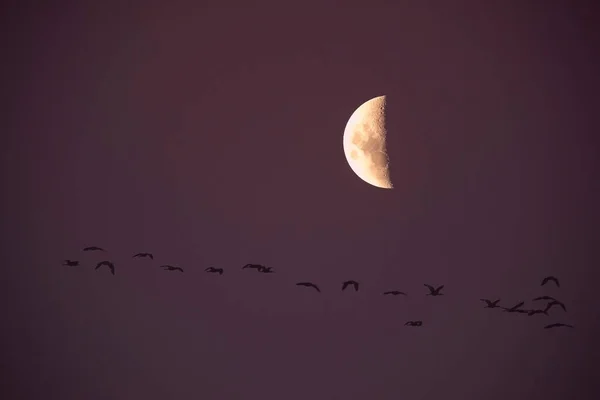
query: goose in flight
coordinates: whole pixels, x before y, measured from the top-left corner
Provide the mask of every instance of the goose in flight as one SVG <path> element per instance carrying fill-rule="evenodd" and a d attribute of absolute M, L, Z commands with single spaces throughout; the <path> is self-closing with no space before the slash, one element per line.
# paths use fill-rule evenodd
<path fill-rule="evenodd" d="M 166 269 L 164 270 L 173 271 L 177 271 L 184 272 L 184 270 L 180 267 L 176 267 L 169 265 L 164 265 L 160 267 Z"/>
<path fill-rule="evenodd" d="M 574 326 L 572 325 L 561 323 L 556 323 L 548 325 L 547 325 L 543 328 L 548 329 L 559 327 L 565 327 L 574 328 Z"/>
<path fill-rule="evenodd" d="M 104 251 L 102 252 L 106 251 L 102 248 L 95 246 L 89 246 L 91 247 L 86 247 L 82 250 L 85 251 Z"/>
<path fill-rule="evenodd" d="M 391 295 L 395 296 L 400 295 L 407 295 L 406 293 L 399 291 L 396 290 L 392 291 L 387 291 L 382 294 L 385 295 Z"/>
<path fill-rule="evenodd" d="M 313 288 L 318 292 L 320 293 L 321 292 L 319 288 L 316 284 L 309 282 L 299 282 L 295 284 L 297 285 L 296 286 L 312 287 Z"/>
<path fill-rule="evenodd" d="M 261 265 L 262 264 L 247 264 L 243 266 L 242 269 L 248 269 L 246 268 L 255 269 L 259 269 L 265 266 Z"/>
<path fill-rule="evenodd" d="M 433 286 L 426 284 L 423 285 L 425 286 L 429 289 L 430 293 L 426 295 L 435 296 L 439 296 L 444 294 L 440 293 L 440 292 L 444 287 L 444 285 L 438 286 L 440 287 L 434 288 Z"/>
<path fill-rule="evenodd" d="M 525 310 L 521 310 L 521 308 L 525 303 L 523 302 L 521 302 L 510 308 L 502 307 L 505 312 L 526 312 Z"/>
<path fill-rule="evenodd" d="M 63 264 L 61 265 L 66 266 L 79 266 L 79 261 L 73 260 L 64 260 Z"/>
<path fill-rule="evenodd" d="M 359 289 L 359 283 L 353 280 L 350 280 L 343 282 L 342 289 L 343 292 L 349 285 L 351 285 L 353 286 L 355 291 L 358 291 Z"/>
<path fill-rule="evenodd" d="M 422 326 L 422 321 L 418 320 L 416 321 L 409 321 L 405 323 L 405 326 L 410 326 L 417 327 Z"/>
<path fill-rule="evenodd" d="M 133 258 L 149 258 L 153 260 L 153 254 L 149 253 L 138 253 L 134 255 L 133 254 Z"/>
<path fill-rule="evenodd" d="M 102 261 L 98 263 L 95 268 L 97 271 L 100 267 L 105 266 L 107 266 L 111 271 L 112 274 L 115 275 L 115 267 L 113 263 L 109 261 Z"/>
<path fill-rule="evenodd" d="M 560 306 L 565 312 L 567 311 L 565 306 L 562 302 L 555 300 L 547 304 L 545 311 L 547 312 L 554 306 Z"/>
<path fill-rule="evenodd" d="M 556 300 L 556 299 L 550 296 L 545 296 L 547 295 L 543 296 L 542 296 L 534 298 L 533 301 L 539 301 L 548 300 L 552 301 Z"/>
<path fill-rule="evenodd" d="M 543 286 L 547 283 L 551 281 L 555 283 L 557 287 L 560 287 L 559 281 L 556 277 L 552 276 L 548 276 L 544 278 L 541 283 L 541 286 Z"/>
<path fill-rule="evenodd" d="M 209 267 L 210 268 L 206 268 L 205 271 L 211 273 L 219 273 L 217 274 L 222 275 L 224 271 L 223 268 L 219 268 Z"/>
<path fill-rule="evenodd" d="M 479 299 L 487 304 L 486 305 L 484 308 L 496 308 L 501 307 L 497 305 L 499 304 L 500 299 L 494 300 L 496 301 L 491 301 L 487 299 Z"/>
<path fill-rule="evenodd" d="M 528 312 L 528 316 L 532 316 L 538 314 L 542 314 L 549 315 L 547 311 L 548 310 L 533 309 L 535 310 L 529 310 Z"/>
<path fill-rule="evenodd" d="M 274 272 L 271 267 L 260 266 L 258 269 L 258 272 L 265 273 L 274 273 Z"/>

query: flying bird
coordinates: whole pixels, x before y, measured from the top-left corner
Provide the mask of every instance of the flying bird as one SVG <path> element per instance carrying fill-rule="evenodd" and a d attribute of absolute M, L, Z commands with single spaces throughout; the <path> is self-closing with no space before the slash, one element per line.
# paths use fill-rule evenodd
<path fill-rule="evenodd" d="M 544 327 L 544 329 L 549 329 L 557 327 L 565 327 L 574 328 L 574 326 L 572 325 L 561 323 L 553 323 L 555 324 L 551 324 Z"/>
<path fill-rule="evenodd" d="M 86 247 L 82 250 L 85 251 L 105 251 L 104 249 L 99 247 L 93 246 L 89 247 Z"/>
<path fill-rule="evenodd" d="M 111 271 L 112 274 L 115 275 L 115 267 L 113 263 L 109 261 L 101 261 L 96 265 L 95 270 L 96 270 L 103 266 L 107 266 Z"/>
<path fill-rule="evenodd" d="M 79 261 L 73 260 L 65 260 L 62 265 L 65 266 L 79 266 Z"/>
<path fill-rule="evenodd" d="M 521 302 L 510 308 L 508 308 L 502 307 L 505 312 L 525 312 L 525 310 L 520 310 L 523 305 L 526 303 L 522 302 Z"/>
<path fill-rule="evenodd" d="M 359 289 L 359 283 L 353 280 L 349 280 L 344 282 L 343 281 L 342 290 L 342 291 L 346 289 L 349 285 L 352 285 L 354 287 L 355 291 L 358 291 Z"/>
<path fill-rule="evenodd" d="M 542 296 L 534 298 L 533 301 L 552 300 L 551 301 L 557 300 L 556 299 L 550 296 L 545 296 L 547 295 L 543 296 Z"/>
<path fill-rule="evenodd" d="M 491 301 L 487 299 L 479 299 L 487 304 L 486 305 L 484 308 L 497 308 L 499 307 L 498 304 L 500 300 L 501 299 L 494 300 L 496 301 Z"/>
<path fill-rule="evenodd" d="M 557 278 L 553 276 L 548 276 L 544 278 L 541 283 L 541 286 L 543 286 L 547 283 L 551 281 L 553 281 L 556 285 L 557 287 L 561 287 L 560 286 L 559 282 Z"/>
<path fill-rule="evenodd" d="M 422 326 L 422 321 L 418 320 L 419 321 L 409 321 L 405 323 L 405 326 L 413 326 L 415 327 Z"/>
<path fill-rule="evenodd" d="M 258 264 L 247 264 L 242 267 L 242 269 L 252 268 L 250 269 L 259 269 L 265 266 Z"/>
<path fill-rule="evenodd" d="M 210 268 L 206 268 L 205 271 L 211 273 L 219 273 L 217 274 L 222 275 L 224 271 L 223 268 L 219 268 L 209 267 Z"/>
<path fill-rule="evenodd" d="M 400 295 L 406 295 L 406 293 L 399 291 L 393 290 L 395 291 L 387 291 L 382 294 L 387 295 L 391 295 L 395 296 Z"/>
<path fill-rule="evenodd" d="M 528 315 L 531 316 L 538 314 L 542 314 L 549 315 L 547 311 L 546 310 L 534 309 L 535 310 L 530 310 L 528 311 Z"/>
<path fill-rule="evenodd" d="M 565 306 L 562 302 L 555 300 L 547 304 L 545 310 L 547 312 L 554 306 L 560 306 L 565 312 L 567 311 Z"/>
<path fill-rule="evenodd" d="M 440 287 L 434 288 L 433 286 L 426 284 L 423 285 L 425 286 L 429 289 L 430 293 L 426 295 L 436 296 L 443 295 L 443 294 L 439 292 L 444 288 L 444 285 L 438 286 Z"/>
<path fill-rule="evenodd" d="M 181 267 L 176 267 L 169 265 L 164 265 L 160 267 L 163 268 L 166 270 L 171 271 L 175 271 L 177 270 L 181 272 L 185 272 L 184 271 Z"/>
<path fill-rule="evenodd" d="M 153 254 L 149 253 L 138 253 L 134 255 L 133 254 L 133 258 L 149 258 L 153 260 Z"/>
<path fill-rule="evenodd" d="M 274 272 L 271 267 L 260 266 L 258 269 L 258 272 L 265 273 L 274 273 Z"/>
<path fill-rule="evenodd" d="M 319 288 L 316 284 L 309 282 L 300 282 L 295 284 L 298 286 L 311 287 L 315 289 L 316 291 L 320 293 L 321 292 Z"/>

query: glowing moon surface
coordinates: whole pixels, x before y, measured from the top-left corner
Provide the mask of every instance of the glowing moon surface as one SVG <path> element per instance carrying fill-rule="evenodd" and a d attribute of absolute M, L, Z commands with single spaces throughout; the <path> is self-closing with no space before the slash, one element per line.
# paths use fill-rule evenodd
<path fill-rule="evenodd" d="M 364 181 L 378 188 L 393 189 L 389 171 L 389 161 L 386 143 L 386 96 L 379 96 L 367 101 L 355 110 L 348 121 L 344 131 L 343 140 L 344 152 L 348 163 L 352 170 Z"/>

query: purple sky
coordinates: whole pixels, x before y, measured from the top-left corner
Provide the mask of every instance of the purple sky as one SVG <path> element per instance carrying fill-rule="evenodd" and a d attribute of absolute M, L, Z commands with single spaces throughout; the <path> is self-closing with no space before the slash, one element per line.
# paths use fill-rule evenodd
<path fill-rule="evenodd" d="M 0 300 L 3 307 L 2 390 L 11 399 L 263 399 L 490 399 L 597 399 L 600 394 L 592 363 L 597 363 L 600 320 L 594 293 L 598 271 L 598 178 L 596 173 L 600 67 L 590 35 L 594 28 L 591 9 L 525 2 L 410 2 L 396 8 L 327 7 L 218 9 L 168 1 L 118 8 L 80 2 L 75 6 L 20 9 L 5 15 L 9 57 L 3 88 L 11 101 L 0 151 L 2 166 L 2 253 L 6 261 Z M 364 100 L 388 94 L 389 153 L 394 190 L 380 190 L 361 181 L 348 167 L 342 149 L 342 132 L 350 115 Z M 549 317 L 516 315 L 482 309 L 481 297 L 500 297 L 506 306 L 546 293 L 564 300 L 568 313 L 553 308 Z M 263 275 L 239 269 L 248 261 L 273 266 L 277 274 Z M 117 263 L 117 276 L 92 268 L 102 256 Z M 444 297 L 426 297 L 425 283 L 446 285 Z M 540 287 L 540 278 L 552 274 L 561 278 L 561 289 Z M 340 292 L 341 281 L 352 278 L 362 283 L 360 292 Z M 293 286 L 304 279 L 318 283 L 323 293 Z M 573 323 L 577 329 L 543 330 L 549 322 Z M 90 244 L 107 248 L 107 256 L 80 252 Z M 382 290 L 408 291 L 408 298 L 382 297 Z M 186 273 L 161 271 L 159 264 L 180 264 Z M 81 259 L 83 268 L 61 267 L 64 258 Z M 132 260 L 133 253 L 154 252 L 156 260 Z M 224 267 L 223 277 L 203 273 L 206 266 Z M 424 320 L 422 328 L 403 327 L 408 319 Z"/>

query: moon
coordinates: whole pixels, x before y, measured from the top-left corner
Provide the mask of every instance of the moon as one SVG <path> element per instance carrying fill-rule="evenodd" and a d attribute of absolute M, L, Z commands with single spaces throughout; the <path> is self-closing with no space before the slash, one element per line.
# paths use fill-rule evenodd
<path fill-rule="evenodd" d="M 386 139 L 387 135 L 386 126 L 386 96 L 384 95 L 369 100 L 358 107 L 350 117 L 345 128 L 343 136 L 343 148 L 349 166 L 360 179 L 378 188 L 393 189 L 389 171 L 389 160 Z"/>

